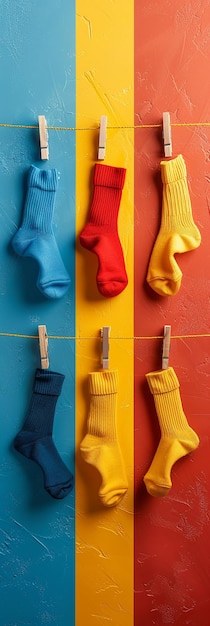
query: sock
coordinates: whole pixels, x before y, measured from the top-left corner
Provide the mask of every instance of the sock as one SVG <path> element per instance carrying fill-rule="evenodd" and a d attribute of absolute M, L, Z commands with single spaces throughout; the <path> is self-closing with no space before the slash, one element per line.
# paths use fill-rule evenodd
<path fill-rule="evenodd" d="M 50 298 L 59 298 L 63 296 L 69 287 L 70 279 L 62 260 L 57 245 L 52 228 L 52 222 L 54 210 L 54 204 L 58 181 L 58 173 L 56 169 L 46 170 L 41 170 L 32 165 L 29 170 L 27 194 L 24 209 L 24 213 L 21 227 L 17 231 L 12 241 L 13 248 L 18 255 L 32 257 L 39 263 L 39 273 L 37 283 L 37 287 L 44 295 Z"/>
<path fill-rule="evenodd" d="M 89 374 L 90 403 L 90 408 L 88 420 L 87 433 L 80 445 L 80 450 L 85 461 L 95 467 L 101 475 L 102 481 L 99 492 L 101 500 L 105 506 L 110 507 L 118 504 L 121 499 L 127 491 L 128 485 L 117 435 L 116 422 L 116 412 L 117 398 L 118 378 L 117 371 L 110 371 L 109 370 Z"/>
<path fill-rule="evenodd" d="M 161 172 L 163 187 L 162 217 L 160 230 L 152 252 L 147 275 L 147 281 L 152 289 L 160 295 L 165 296 L 175 295 L 178 291 L 180 287 L 182 278 L 182 273 L 177 263 L 174 255 L 178 253 L 183 253 L 196 248 L 200 245 L 201 239 L 200 233 L 193 220 L 189 193 L 186 176 L 186 167 L 182 154 L 170 161 L 161 161 Z"/>
<path fill-rule="evenodd" d="M 54 416 L 57 400 L 61 392 L 64 379 L 64 375 L 52 371 L 41 369 L 37 369 L 35 375 L 31 404 L 23 427 L 16 437 L 14 443 L 15 448 L 24 456 L 36 462 L 42 469 L 44 476 L 44 487 L 51 496 L 57 499 L 61 499 L 67 496 L 73 486 L 73 477 L 71 473 L 64 464 L 56 448 L 52 439 L 52 435 Z"/>
<path fill-rule="evenodd" d="M 198 447 L 199 443 L 199 439 L 197 435 L 189 425 L 183 410 L 179 389 L 179 382 L 173 368 L 169 367 L 168 369 L 150 373 L 146 375 L 147 380 L 150 390 L 153 395 L 161 432 L 161 439 L 152 463 L 148 471 L 144 477 L 144 482 L 149 495 L 158 497 L 165 496 L 172 486 L 171 475 L 171 470 L 176 461 L 189 453 Z"/>
<path fill-rule="evenodd" d="M 95 253 L 98 258 L 98 269 L 96 279 L 99 292 L 105 297 L 114 297 L 121 293 L 127 285 L 128 281 L 125 266 L 123 253 L 117 230 L 117 223 L 122 191 L 124 184 L 126 170 L 122 168 L 96 164 L 94 174 L 94 192 L 88 222 L 80 234 L 80 242 L 82 246 Z"/>

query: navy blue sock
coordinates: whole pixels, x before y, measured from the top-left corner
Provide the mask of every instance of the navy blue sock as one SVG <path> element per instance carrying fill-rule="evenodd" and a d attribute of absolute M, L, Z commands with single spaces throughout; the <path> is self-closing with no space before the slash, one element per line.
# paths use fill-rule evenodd
<path fill-rule="evenodd" d="M 16 253 L 21 256 L 28 256 L 33 258 L 38 262 L 39 268 L 39 272 L 37 282 L 37 287 L 46 297 L 53 298 L 60 298 L 65 294 L 70 284 L 70 278 L 66 270 L 60 254 L 52 228 L 52 224 L 55 199 L 58 181 L 58 173 L 56 169 L 42 170 L 32 165 L 29 170 L 27 195 L 25 202 L 23 218 L 21 226 L 17 231 L 12 241 L 12 245 Z"/>
<path fill-rule="evenodd" d="M 44 486 L 47 492 L 53 497 L 57 499 L 61 499 L 68 495 L 73 486 L 73 476 L 61 459 L 52 439 L 52 434 L 55 411 L 57 400 L 61 392 L 64 379 L 64 375 L 49 370 L 37 369 L 35 375 L 31 404 L 23 427 L 14 440 L 14 445 L 17 450 L 26 457 L 35 461 L 42 469 L 44 476 Z"/>

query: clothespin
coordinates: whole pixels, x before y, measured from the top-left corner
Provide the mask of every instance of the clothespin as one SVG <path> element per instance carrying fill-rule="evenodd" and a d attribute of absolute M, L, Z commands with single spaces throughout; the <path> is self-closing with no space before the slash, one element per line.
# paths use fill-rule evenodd
<path fill-rule="evenodd" d="M 162 369 L 167 369 L 169 365 L 169 358 L 170 346 L 171 330 L 171 326 L 169 325 L 165 325 L 164 328 L 163 348 L 162 353 Z"/>
<path fill-rule="evenodd" d="M 41 156 L 41 160 L 49 160 L 49 154 L 48 139 L 47 124 L 46 119 L 44 115 L 40 115 L 38 116 L 39 130 L 40 146 Z"/>
<path fill-rule="evenodd" d="M 46 327 L 45 325 L 39 325 L 38 327 L 39 341 L 40 352 L 41 366 L 42 369 L 46 369 L 49 367 L 48 348 L 48 339 Z"/>
<path fill-rule="evenodd" d="M 101 329 L 102 345 L 102 366 L 103 370 L 109 369 L 109 339 L 111 327 L 109 326 L 105 326 Z"/>
<path fill-rule="evenodd" d="M 171 129 L 170 116 L 169 112 L 164 112 L 163 115 L 163 137 L 164 149 L 164 153 L 165 157 L 171 157 L 172 155 L 172 140 Z"/>
<path fill-rule="evenodd" d="M 103 160 L 105 159 L 106 145 L 106 136 L 107 120 L 107 116 L 101 116 L 100 121 L 99 141 L 98 154 L 98 160 Z"/>

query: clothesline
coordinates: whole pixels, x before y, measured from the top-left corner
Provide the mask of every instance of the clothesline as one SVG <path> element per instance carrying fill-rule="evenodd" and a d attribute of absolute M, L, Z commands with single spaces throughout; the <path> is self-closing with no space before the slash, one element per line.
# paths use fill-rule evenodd
<path fill-rule="evenodd" d="M 163 340 L 163 335 L 135 336 L 116 336 L 110 335 L 109 340 L 148 340 L 159 339 Z M 99 338 L 101 342 L 101 336 L 66 336 L 48 335 L 48 339 L 63 340 L 81 341 L 86 340 L 95 340 Z M 186 339 L 191 338 L 189 339 L 204 338 L 210 338 L 210 333 L 205 333 L 203 334 L 193 334 L 175 335 L 171 335 L 171 339 Z M 0 332 L 0 337 L 26 338 L 27 339 L 39 339 L 38 335 L 29 335 L 18 333 L 12 333 Z"/>
<path fill-rule="evenodd" d="M 117 125 L 113 126 L 111 125 L 107 125 L 107 130 L 130 129 L 135 129 L 158 128 L 162 128 L 162 123 L 152 124 L 128 125 Z M 60 127 L 47 125 L 47 130 L 58 131 L 92 131 L 99 130 L 100 125 L 92 127 Z M 188 123 L 171 123 L 171 127 L 210 127 L 210 122 L 190 122 Z M 29 129 L 37 129 L 40 127 L 37 125 L 28 125 L 20 124 L 4 123 L 0 123 L 0 127 L 10 128 Z"/>

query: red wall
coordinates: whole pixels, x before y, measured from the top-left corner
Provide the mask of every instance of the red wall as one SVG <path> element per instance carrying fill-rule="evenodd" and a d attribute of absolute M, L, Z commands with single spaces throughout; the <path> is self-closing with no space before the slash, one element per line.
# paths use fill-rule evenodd
<path fill-rule="evenodd" d="M 210 363 L 210 260 L 209 171 L 210 101 L 209 78 L 210 38 L 210 1 L 152 0 L 142 2 L 135 0 L 135 125 L 144 126 L 135 130 L 135 431 L 135 624 L 147 626 L 166 624 L 201 626 L 209 625 L 209 577 L 209 507 Z M 163 111 L 170 111 L 172 124 L 173 158 L 182 153 L 185 160 L 194 220 L 200 230 L 202 242 L 198 249 L 176 257 L 183 274 L 181 288 L 175 297 L 160 297 L 146 284 L 146 275 L 152 248 L 160 226 L 162 195 L 160 163 L 164 158 L 161 123 Z M 156 499 L 147 494 L 142 479 L 149 466 L 160 439 L 160 431 L 153 401 L 144 374 L 161 368 L 162 340 L 154 337 L 162 335 L 164 324 L 170 324 L 172 328 L 170 363 L 178 376 L 183 407 L 189 423 L 200 438 L 199 449 L 177 462 L 172 471 L 173 486 L 166 497 Z"/>

